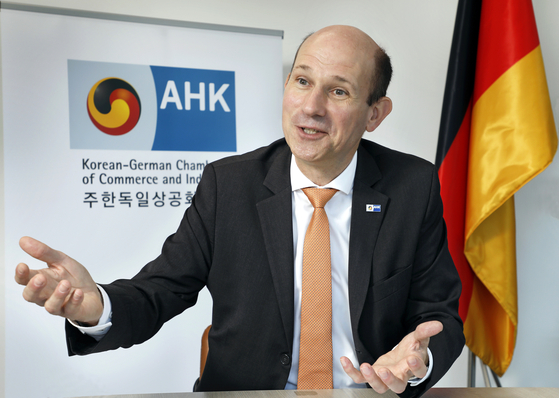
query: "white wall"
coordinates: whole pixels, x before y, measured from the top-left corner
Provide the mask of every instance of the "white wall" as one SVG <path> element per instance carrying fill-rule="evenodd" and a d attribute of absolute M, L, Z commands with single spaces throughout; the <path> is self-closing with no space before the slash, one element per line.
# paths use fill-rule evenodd
<path fill-rule="evenodd" d="M 435 156 L 442 100 L 456 8 L 458 0 L 347 0 L 343 2 L 336 0 L 161 0 L 157 1 L 139 0 L 58 0 L 32 1 L 12 0 L 12 2 L 191 21 L 281 30 L 285 31 L 283 49 L 284 76 L 288 71 L 296 49 L 301 39 L 309 33 L 329 24 L 348 24 L 356 26 L 368 33 L 391 55 L 395 72 L 389 95 L 394 101 L 394 111 L 378 130 L 365 137 L 397 149 L 413 153 L 432 161 Z M 557 161 L 516 195 L 519 310 L 518 340 L 512 364 L 502 380 L 504 386 L 538 386 L 559 387 L 559 292 L 555 282 L 559 279 L 559 165 Z M 533 0 L 555 117 L 559 122 L 559 29 L 555 24 L 559 9 L 559 2 L 552 0 Z M 466 357 L 464 353 L 438 386 L 466 386 Z M 191 342 L 185 335 L 185 343 L 198 347 L 198 335 Z M 478 374 L 478 386 L 482 380 Z"/>

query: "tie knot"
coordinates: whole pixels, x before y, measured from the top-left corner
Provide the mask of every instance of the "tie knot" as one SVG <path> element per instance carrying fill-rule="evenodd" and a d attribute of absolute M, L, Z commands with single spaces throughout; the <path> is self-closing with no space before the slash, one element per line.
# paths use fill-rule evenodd
<path fill-rule="evenodd" d="M 305 194 L 309 199 L 311 203 L 314 208 L 323 208 L 326 204 L 333 196 L 337 191 L 336 189 L 326 188 L 327 189 L 317 188 L 305 188 L 302 189 Z"/>

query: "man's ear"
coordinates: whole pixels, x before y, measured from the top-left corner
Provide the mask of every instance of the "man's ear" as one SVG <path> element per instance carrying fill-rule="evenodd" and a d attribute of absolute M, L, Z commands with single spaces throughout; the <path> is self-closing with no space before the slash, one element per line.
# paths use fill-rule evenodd
<path fill-rule="evenodd" d="M 368 121 L 366 129 L 369 133 L 370 132 L 374 131 L 389 114 L 392 110 L 392 102 L 390 98 L 386 97 L 382 97 L 375 103 L 371 107 L 372 109 L 371 116 Z"/>

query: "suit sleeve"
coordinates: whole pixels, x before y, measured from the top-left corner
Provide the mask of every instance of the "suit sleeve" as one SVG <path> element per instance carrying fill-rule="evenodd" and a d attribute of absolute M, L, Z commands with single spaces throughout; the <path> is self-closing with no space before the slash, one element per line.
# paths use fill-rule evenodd
<path fill-rule="evenodd" d="M 199 291 L 206 285 L 212 259 L 214 239 L 216 196 L 215 172 L 212 165 L 208 165 L 205 169 L 192 203 L 185 213 L 177 231 L 166 239 L 161 253 L 156 259 L 144 266 L 138 274 L 130 280 L 119 280 L 107 285 L 102 285 L 110 297 L 113 309 L 112 314 L 112 326 L 108 333 L 98 342 L 67 324 L 66 329 L 66 338 L 69 355 L 82 355 L 130 346 L 141 343 L 152 337 L 162 326 L 167 321 L 196 303 Z"/>
<path fill-rule="evenodd" d="M 463 325 L 458 313 L 458 303 L 461 292 L 461 282 L 448 249 L 445 223 L 443 217 L 443 210 L 438 177 L 433 168 L 429 201 L 425 213 L 415 255 L 411 285 L 407 302 L 407 312 L 406 322 L 409 332 L 413 331 L 421 323 L 433 320 L 437 320 L 443 323 L 444 328 L 441 333 L 431 338 L 429 346 L 434 358 L 434 367 L 429 380 L 419 386 L 413 387 L 408 387 L 402 396 L 419 396 L 436 383 L 447 371 L 462 351 L 464 344 Z"/>

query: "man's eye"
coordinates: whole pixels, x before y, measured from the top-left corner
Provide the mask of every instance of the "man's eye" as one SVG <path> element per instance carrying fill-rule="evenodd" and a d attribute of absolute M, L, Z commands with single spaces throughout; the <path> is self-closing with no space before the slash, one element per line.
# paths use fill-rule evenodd
<path fill-rule="evenodd" d="M 342 96 L 347 95 L 347 92 L 341 89 L 335 89 L 334 92 L 334 94 L 338 96 Z"/>
<path fill-rule="evenodd" d="M 303 78 L 298 78 L 297 80 L 299 84 L 304 85 L 308 85 L 308 82 Z"/>

